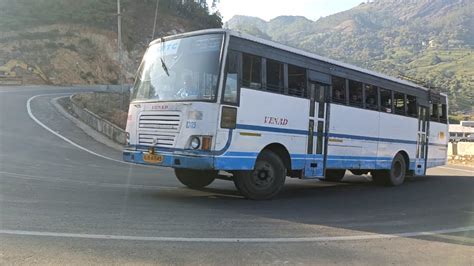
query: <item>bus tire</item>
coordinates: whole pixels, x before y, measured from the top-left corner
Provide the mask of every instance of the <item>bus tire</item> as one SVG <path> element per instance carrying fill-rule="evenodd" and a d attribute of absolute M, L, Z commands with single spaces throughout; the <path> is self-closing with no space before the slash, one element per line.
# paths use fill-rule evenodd
<path fill-rule="evenodd" d="M 377 170 L 372 172 L 373 181 L 377 184 L 389 186 L 397 186 L 402 185 L 404 181 L 406 176 L 406 163 L 404 157 L 399 152 L 394 158 L 391 165 L 391 169 L 387 170 Z"/>
<path fill-rule="evenodd" d="M 218 175 L 218 171 L 208 170 L 201 170 L 185 169 L 175 168 L 174 170 L 177 178 L 182 184 L 192 189 L 199 189 L 207 186 L 211 184 L 215 180 Z"/>
<path fill-rule="evenodd" d="M 264 150 L 258 157 L 253 171 L 238 171 L 234 173 L 234 182 L 236 187 L 242 195 L 249 199 L 256 200 L 267 200 L 276 196 L 283 188 L 286 177 L 286 169 L 282 160 L 274 153 L 268 150 Z"/>
<path fill-rule="evenodd" d="M 331 170 L 326 170 L 325 178 L 322 180 L 333 182 L 339 182 L 342 180 L 345 175 L 346 170 L 344 169 L 329 169 Z"/>

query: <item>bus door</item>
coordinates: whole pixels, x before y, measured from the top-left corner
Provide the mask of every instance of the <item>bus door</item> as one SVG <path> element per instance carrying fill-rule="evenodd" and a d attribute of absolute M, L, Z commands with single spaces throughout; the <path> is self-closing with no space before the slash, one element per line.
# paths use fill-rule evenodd
<path fill-rule="evenodd" d="M 428 136 L 428 114 L 429 116 L 428 108 L 424 106 L 418 106 L 418 124 L 417 139 L 416 154 L 415 171 L 415 175 L 425 175 L 426 171 L 427 152 Z"/>
<path fill-rule="evenodd" d="M 323 83 L 310 81 L 309 84 L 310 106 L 308 138 L 307 153 L 308 154 L 305 166 L 304 177 L 306 178 L 319 177 L 323 177 L 324 175 L 326 161 L 327 137 L 326 130 L 327 132 L 327 125 L 326 120 L 328 117 L 327 100 L 327 96 L 329 92 L 330 85 L 324 84 Z"/>

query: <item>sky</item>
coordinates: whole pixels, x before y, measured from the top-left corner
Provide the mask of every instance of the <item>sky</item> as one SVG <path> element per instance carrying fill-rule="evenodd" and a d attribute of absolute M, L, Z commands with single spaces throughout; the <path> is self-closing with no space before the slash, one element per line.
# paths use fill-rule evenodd
<path fill-rule="evenodd" d="M 242 15 L 258 17 L 267 21 L 281 15 L 295 15 L 307 17 L 309 19 L 313 20 L 349 9 L 358 5 L 363 2 L 367 2 L 363 0 L 282 0 L 220 0 L 218 7 L 219 12 L 222 14 L 224 23 L 230 19 L 235 15 Z M 212 2 L 212 0 L 207 1 Z"/>

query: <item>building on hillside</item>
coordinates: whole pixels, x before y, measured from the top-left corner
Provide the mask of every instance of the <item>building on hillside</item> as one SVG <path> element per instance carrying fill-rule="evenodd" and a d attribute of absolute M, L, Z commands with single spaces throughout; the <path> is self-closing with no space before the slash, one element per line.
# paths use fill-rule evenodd
<path fill-rule="evenodd" d="M 449 125 L 450 142 L 474 142 L 474 121 L 462 121 L 461 124 Z"/>

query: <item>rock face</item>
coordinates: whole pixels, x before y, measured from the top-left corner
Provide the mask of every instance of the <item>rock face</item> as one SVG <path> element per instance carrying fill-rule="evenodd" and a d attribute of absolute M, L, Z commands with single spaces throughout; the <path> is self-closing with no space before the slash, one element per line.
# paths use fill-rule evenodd
<path fill-rule="evenodd" d="M 32 1 L 0 0 L 0 85 L 4 81 L 11 82 L 12 79 L 23 84 L 49 83 L 54 84 L 116 84 L 120 81 L 126 83 L 131 83 L 149 42 L 151 41 L 156 1 L 142 0 L 122 0 L 122 62 L 118 63 L 116 1 L 106 0 L 62 0 Z M 154 38 L 200 29 L 220 27 L 222 23 L 218 14 L 209 14 L 208 8 L 197 5 L 193 2 L 183 4 L 179 1 L 171 0 L 161 0 Z"/>

